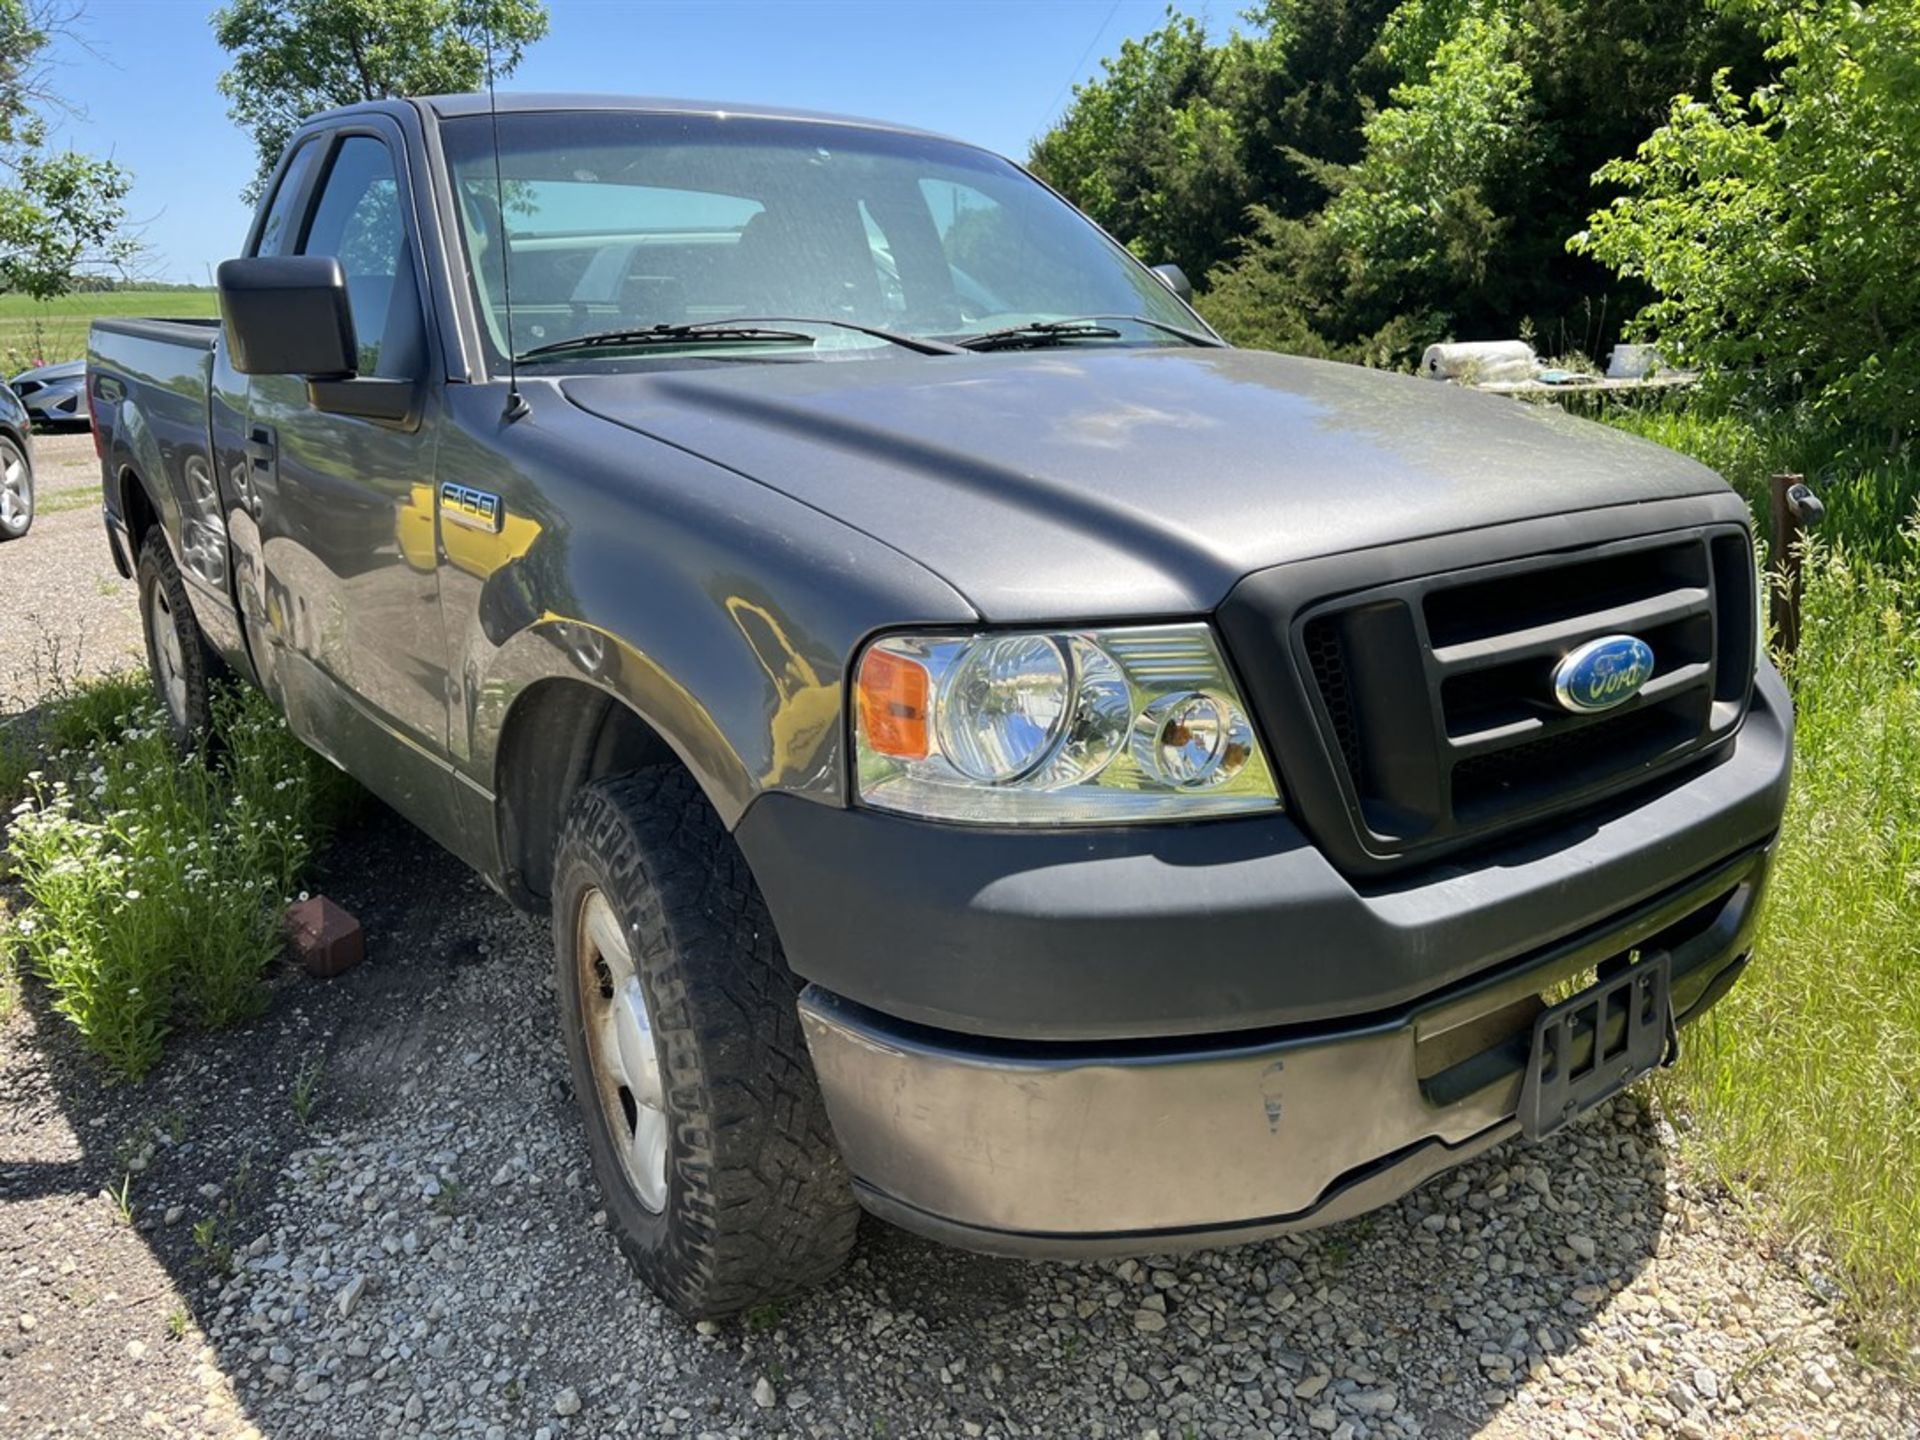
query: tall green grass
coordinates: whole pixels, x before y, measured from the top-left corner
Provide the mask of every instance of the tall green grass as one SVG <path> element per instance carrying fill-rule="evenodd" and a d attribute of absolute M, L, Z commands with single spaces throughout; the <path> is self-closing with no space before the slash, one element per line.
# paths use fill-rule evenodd
<path fill-rule="evenodd" d="M 1687 1055 L 1664 1089 L 1666 1098 L 1691 1120 L 1690 1145 L 1784 1237 L 1809 1237 L 1831 1261 L 1851 1309 L 1862 1353 L 1902 1369 L 1920 1370 L 1920 869 L 1920 526 L 1914 519 L 1920 464 L 1847 454 L 1786 422 L 1680 411 L 1630 416 L 1625 426 L 1688 452 L 1725 473 L 1756 505 L 1764 529 L 1766 476 L 1780 470 L 1813 476 L 1829 513 L 1806 551 L 1802 641 L 1798 655 L 1783 661 L 1797 710 L 1795 778 L 1755 959 L 1742 982 L 1688 1035 Z"/>
<path fill-rule="evenodd" d="M 14 808 L 6 839 L 12 866 L 29 903 L 11 917 L 0 948 L 17 948 L 27 970 L 47 985 L 53 1009 L 72 1022 L 85 1044 L 119 1075 L 137 1079 L 159 1058 L 168 1032 L 183 1023 L 214 1028 L 253 1014 L 262 997 L 262 974 L 281 948 L 281 914 L 317 839 L 327 774 L 256 690 L 238 688 L 216 697 L 217 744 L 184 760 L 175 749 L 149 690 L 124 679 L 84 685 L 49 705 L 38 735 L 43 766 L 24 777 L 29 795 Z"/>
<path fill-rule="evenodd" d="M 1831 1258 L 1858 1317 L 1862 1348 L 1879 1359 L 1912 1366 L 1920 1338 L 1920 540 L 1908 530 L 1900 557 L 1881 563 L 1815 545 L 1808 561 L 1802 646 L 1789 671 L 1798 713 L 1794 786 L 1755 960 L 1741 984 L 1696 1028 L 1671 1092 L 1694 1122 L 1693 1135 L 1726 1179 L 1764 1202 L 1763 1209 L 1787 1234 L 1812 1234 Z"/>
<path fill-rule="evenodd" d="M 1885 558 L 1898 554 L 1902 525 L 1920 503 L 1920 461 L 1822 434 L 1791 415 L 1756 416 L 1733 411 L 1710 413 L 1688 407 L 1683 399 L 1648 409 L 1619 409 L 1606 416 L 1611 424 L 1690 455 L 1718 471 L 1747 499 L 1764 532 L 1770 515 L 1769 480 L 1774 473 L 1804 474 L 1827 509 L 1819 534 L 1829 544 L 1840 544 L 1857 554 Z"/>
<path fill-rule="evenodd" d="M 173 318 L 207 318 L 217 314 L 217 292 L 209 289 L 137 290 L 75 293 L 40 302 L 22 294 L 0 295 L 0 362 L 8 376 L 23 368 L 84 357 L 91 320 L 101 315 Z"/>

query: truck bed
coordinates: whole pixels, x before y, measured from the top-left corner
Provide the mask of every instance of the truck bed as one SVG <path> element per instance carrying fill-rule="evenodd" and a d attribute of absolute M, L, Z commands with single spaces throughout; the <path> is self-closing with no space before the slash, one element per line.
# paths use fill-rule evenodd
<path fill-rule="evenodd" d="M 110 333 L 171 344 L 191 346 L 209 351 L 213 348 L 222 322 L 217 318 L 96 317 L 91 324 L 95 332 Z"/>

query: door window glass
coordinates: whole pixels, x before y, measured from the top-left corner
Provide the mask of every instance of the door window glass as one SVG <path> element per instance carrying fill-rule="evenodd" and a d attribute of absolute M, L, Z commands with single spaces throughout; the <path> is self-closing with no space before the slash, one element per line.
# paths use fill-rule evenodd
<path fill-rule="evenodd" d="M 292 241 L 294 208 L 322 147 L 309 140 L 300 146 L 284 171 L 267 213 L 254 254 L 262 256 L 276 256 L 289 253 Z"/>
<path fill-rule="evenodd" d="M 346 276 L 362 374 L 410 379 L 416 372 L 421 326 L 411 258 L 399 201 L 399 188 L 390 153 L 384 144 L 370 136 L 352 135 L 340 142 L 298 253 L 337 257 Z"/>

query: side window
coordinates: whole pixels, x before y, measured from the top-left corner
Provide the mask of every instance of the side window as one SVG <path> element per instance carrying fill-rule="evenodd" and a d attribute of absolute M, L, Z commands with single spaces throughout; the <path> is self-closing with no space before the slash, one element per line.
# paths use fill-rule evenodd
<path fill-rule="evenodd" d="M 407 379 L 418 373 L 423 343 L 422 323 L 411 255 L 400 207 L 399 188 L 390 152 L 380 140 L 356 134 L 339 142 L 298 253 L 337 257 L 347 279 L 362 374 Z"/>
<path fill-rule="evenodd" d="M 276 256 L 290 253 L 294 228 L 294 209 L 323 146 L 309 139 L 299 147 L 283 173 L 268 210 L 253 255 Z"/>

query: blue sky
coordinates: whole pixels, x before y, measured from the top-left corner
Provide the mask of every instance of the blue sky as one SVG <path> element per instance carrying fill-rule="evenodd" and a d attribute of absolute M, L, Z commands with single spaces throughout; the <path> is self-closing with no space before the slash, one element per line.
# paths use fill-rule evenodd
<path fill-rule="evenodd" d="M 641 93 L 771 103 L 862 114 L 951 133 L 1023 160 L 1030 140 L 1066 105 L 1068 83 L 1098 73 L 1099 58 L 1161 23 L 1163 0 L 706 0 L 549 0 L 551 32 L 529 51 L 505 89 Z M 228 119 L 214 84 L 225 63 L 208 24 L 212 0 L 88 0 L 76 41 L 59 46 L 53 85 L 85 112 L 57 123 L 60 138 L 83 150 L 113 156 L 136 176 L 129 211 L 143 226 L 150 255 L 142 270 L 155 278 L 206 282 L 210 266 L 234 253 L 250 216 L 236 196 L 252 171 L 252 144 Z M 1208 7 L 1196 0 L 1185 7 L 1205 17 Z M 1224 23 L 1234 18 L 1222 4 L 1214 17 Z"/>

